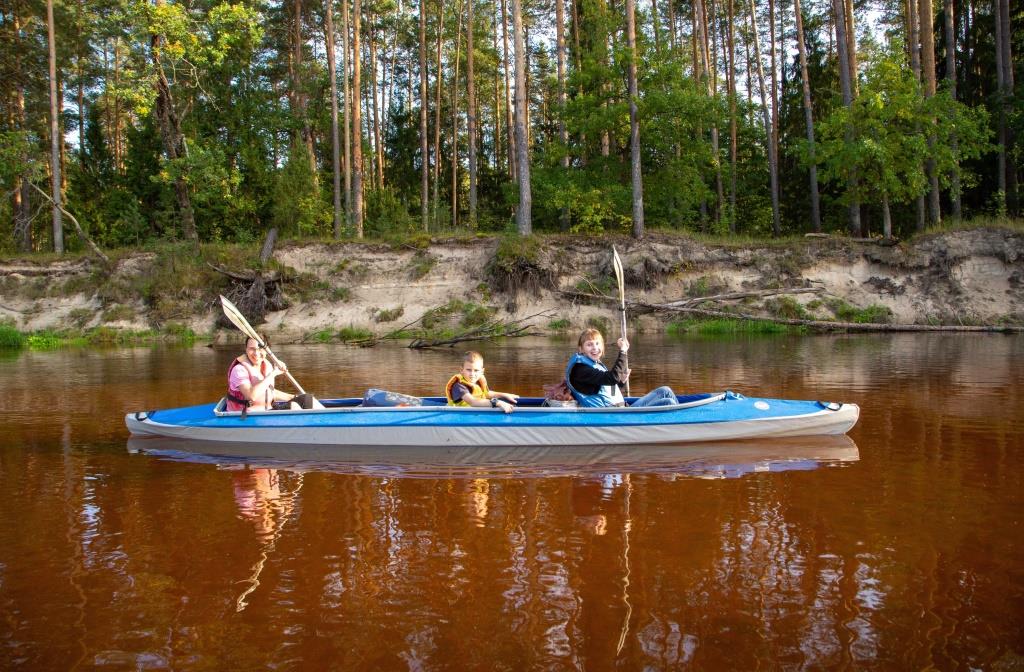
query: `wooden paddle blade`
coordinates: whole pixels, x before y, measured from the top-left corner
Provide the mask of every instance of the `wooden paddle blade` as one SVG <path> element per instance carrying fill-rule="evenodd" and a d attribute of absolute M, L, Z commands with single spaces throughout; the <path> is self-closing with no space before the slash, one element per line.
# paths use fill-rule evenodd
<path fill-rule="evenodd" d="M 620 298 L 621 307 L 624 311 L 625 306 L 624 293 L 624 276 L 622 264 L 616 248 L 613 245 L 613 265 L 616 276 Z"/>
<path fill-rule="evenodd" d="M 234 304 L 221 294 L 220 298 L 223 310 L 228 319 L 243 333 L 248 337 L 256 340 L 261 347 L 265 344 L 263 341 Z"/>

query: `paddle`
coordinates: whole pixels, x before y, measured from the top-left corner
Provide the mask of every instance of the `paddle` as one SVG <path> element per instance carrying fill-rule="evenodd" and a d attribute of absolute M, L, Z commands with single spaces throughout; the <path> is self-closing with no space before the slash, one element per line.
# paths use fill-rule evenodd
<path fill-rule="evenodd" d="M 618 286 L 620 301 L 621 325 L 621 335 L 623 339 L 627 339 L 626 326 L 626 311 L 624 293 L 624 277 L 622 264 L 616 249 L 613 244 L 613 264 Z M 627 378 L 626 385 L 626 396 L 629 396 L 629 382 Z M 626 367 L 628 371 L 628 358 Z"/>
<path fill-rule="evenodd" d="M 220 298 L 223 310 L 228 319 L 244 334 L 257 342 L 257 346 L 265 350 L 272 363 L 280 368 L 280 361 L 252 327 L 234 304 L 221 294 Z M 300 394 L 305 394 L 304 390 L 287 369 L 284 373 Z"/>

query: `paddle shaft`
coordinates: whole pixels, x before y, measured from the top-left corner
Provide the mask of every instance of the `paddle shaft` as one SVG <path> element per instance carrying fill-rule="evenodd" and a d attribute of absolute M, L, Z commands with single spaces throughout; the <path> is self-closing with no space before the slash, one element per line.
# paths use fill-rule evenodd
<path fill-rule="evenodd" d="M 613 265 L 616 276 L 620 297 L 621 335 L 623 339 L 628 341 L 626 327 L 627 323 L 626 316 L 626 307 L 624 293 L 625 288 L 624 283 L 624 274 L 620 258 L 614 246 L 613 247 Z M 630 395 L 630 387 L 628 377 L 625 384 L 626 397 Z M 628 354 L 622 357 L 628 372 Z"/>

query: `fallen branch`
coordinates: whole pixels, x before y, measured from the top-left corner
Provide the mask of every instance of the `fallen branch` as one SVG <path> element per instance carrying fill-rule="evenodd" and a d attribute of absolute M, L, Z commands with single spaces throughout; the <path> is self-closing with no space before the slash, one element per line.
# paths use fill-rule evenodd
<path fill-rule="evenodd" d="M 60 205 L 55 203 L 52 197 L 32 182 L 26 182 L 53 204 L 72 221 L 78 237 L 92 250 L 94 254 L 100 258 L 107 267 L 111 267 L 111 261 L 100 249 L 84 231 L 78 221 L 73 214 Z"/>
<path fill-rule="evenodd" d="M 527 322 L 535 318 L 552 315 L 551 311 L 542 311 L 516 320 L 508 321 L 494 320 L 463 333 L 450 338 L 433 340 L 424 338 L 414 338 L 407 347 L 414 349 L 426 349 L 435 347 L 450 346 L 462 342 L 485 340 L 501 337 L 520 337 L 538 334 L 528 331 L 533 325 Z M 373 337 L 357 341 L 350 341 L 350 343 L 362 347 L 371 347 L 384 340 L 394 340 L 405 337 L 407 331 L 422 320 L 422 316 L 380 337 Z"/>
<path fill-rule="evenodd" d="M 869 332 L 964 332 L 987 333 L 1024 333 L 1024 327 L 999 325 L 983 326 L 861 323 L 825 321 L 772 317 L 690 307 L 682 307 L 669 304 L 656 304 L 627 300 L 627 306 L 631 306 L 632 312 L 667 312 L 717 318 L 765 322 L 794 326 L 803 326 L 822 331 Z M 563 291 L 564 295 L 609 303 L 618 303 L 617 299 L 602 295 Z M 790 290 L 791 294 L 799 290 Z"/>
<path fill-rule="evenodd" d="M 788 295 L 810 293 L 822 293 L 825 289 L 818 287 L 809 288 L 779 289 L 745 291 L 691 298 L 660 304 L 650 304 L 668 309 L 681 308 L 698 305 L 702 303 L 716 301 L 731 301 L 749 298 L 762 298 L 779 295 Z"/>

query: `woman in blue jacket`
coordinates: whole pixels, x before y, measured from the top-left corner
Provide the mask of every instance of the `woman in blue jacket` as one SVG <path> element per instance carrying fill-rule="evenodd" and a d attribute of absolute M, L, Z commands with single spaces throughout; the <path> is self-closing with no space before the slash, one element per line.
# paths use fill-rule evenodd
<path fill-rule="evenodd" d="M 567 364 L 565 378 L 568 386 L 577 402 L 583 407 L 606 407 L 627 405 L 619 387 L 628 381 L 630 371 L 627 367 L 626 355 L 630 346 L 626 338 L 620 338 L 617 342 L 619 353 L 610 371 L 601 361 L 605 347 L 603 336 L 599 330 L 590 327 L 582 333 L 579 339 L 577 353 L 574 353 Z M 662 386 L 633 402 L 632 407 L 669 405 L 679 403 L 674 393 L 668 386 Z"/>

